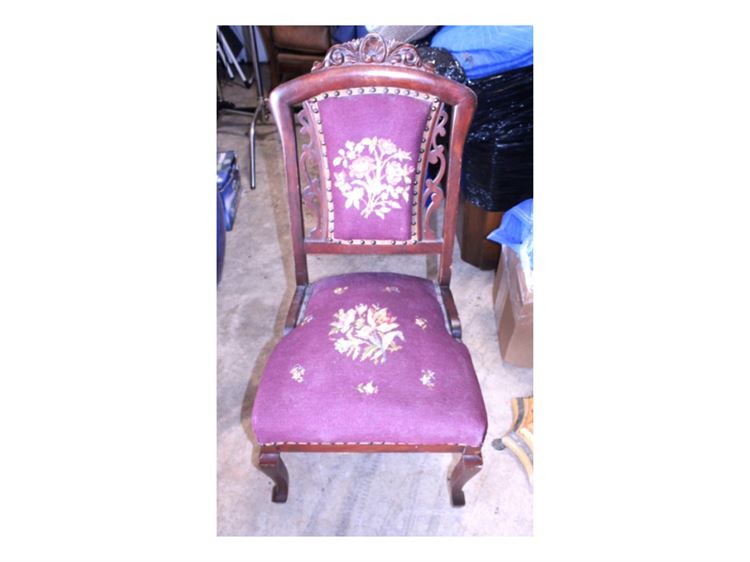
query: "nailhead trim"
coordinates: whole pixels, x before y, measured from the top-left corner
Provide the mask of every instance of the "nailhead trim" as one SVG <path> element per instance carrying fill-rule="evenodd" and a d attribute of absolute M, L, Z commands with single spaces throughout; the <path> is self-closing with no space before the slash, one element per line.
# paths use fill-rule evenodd
<path fill-rule="evenodd" d="M 382 90 L 373 86 L 368 88 L 360 87 L 326 91 L 306 101 L 311 104 L 332 97 L 339 97 L 343 95 L 354 95 L 376 93 L 380 93 L 420 98 L 428 101 L 431 105 L 431 111 L 435 110 L 439 107 L 440 103 L 439 99 L 435 96 L 416 90 L 402 89 L 390 87 L 383 87 Z"/>
<path fill-rule="evenodd" d="M 465 444 L 455 443 L 442 443 L 437 445 L 431 444 L 400 442 L 378 442 L 372 441 L 374 442 L 274 442 L 261 444 L 261 446 L 306 445 L 329 445 L 340 446 L 363 445 L 372 445 L 397 446 L 401 445 L 412 446 L 450 446 L 469 447 Z"/>
<path fill-rule="evenodd" d="M 326 192 L 328 233 L 329 238 L 333 236 L 334 222 L 333 196 L 330 178 L 330 172 L 328 168 L 328 163 L 325 139 L 320 116 L 317 121 L 320 126 L 318 130 L 318 141 L 322 148 L 321 153 L 321 159 L 323 162 L 323 174 Z M 317 97 L 310 102 L 311 109 L 314 113 L 319 114 L 319 108 L 317 104 Z M 328 93 L 324 93 L 319 97 L 326 100 Z M 338 97 L 338 92 L 334 92 L 333 95 Z"/>
<path fill-rule="evenodd" d="M 358 245 L 399 245 L 416 244 L 418 240 L 395 240 L 389 239 L 385 240 L 379 239 L 337 239 L 328 241 L 339 244 Z"/>

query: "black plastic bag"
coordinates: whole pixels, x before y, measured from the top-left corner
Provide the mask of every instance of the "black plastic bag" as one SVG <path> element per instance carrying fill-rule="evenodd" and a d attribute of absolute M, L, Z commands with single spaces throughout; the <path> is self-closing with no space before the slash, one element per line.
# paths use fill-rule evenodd
<path fill-rule="evenodd" d="M 428 46 L 418 46 L 417 50 L 422 60 L 435 66 L 435 69 L 438 74 L 463 84 L 467 83 L 467 78 L 462 67 L 449 51 L 441 48 L 435 48 Z"/>
<path fill-rule="evenodd" d="M 460 64 L 449 51 L 421 44 L 417 49 L 422 59 L 433 64 L 438 74 L 467 85 L 477 94 L 478 104 L 467 138 L 463 157 L 462 176 L 462 189 L 466 200 L 488 211 L 504 211 L 533 196 L 533 65 L 469 82 Z"/>
<path fill-rule="evenodd" d="M 465 199 L 488 211 L 505 211 L 524 200 L 533 197 L 533 65 L 467 83 L 478 96 L 478 104 L 465 146 L 462 170 L 462 187 Z"/>

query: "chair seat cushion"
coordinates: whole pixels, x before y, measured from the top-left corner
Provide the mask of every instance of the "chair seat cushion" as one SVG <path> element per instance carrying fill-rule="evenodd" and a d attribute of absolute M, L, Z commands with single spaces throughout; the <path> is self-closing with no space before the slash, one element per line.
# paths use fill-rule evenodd
<path fill-rule="evenodd" d="M 390 273 L 357 273 L 324 278 L 308 288 L 309 298 L 300 315 L 298 325 L 277 344 L 268 361 L 259 385 L 252 411 L 252 425 L 259 443 L 329 443 L 362 444 L 399 443 L 431 445 L 446 444 L 481 446 L 487 427 L 486 411 L 470 356 L 465 345 L 450 335 L 436 285 L 427 279 Z"/>

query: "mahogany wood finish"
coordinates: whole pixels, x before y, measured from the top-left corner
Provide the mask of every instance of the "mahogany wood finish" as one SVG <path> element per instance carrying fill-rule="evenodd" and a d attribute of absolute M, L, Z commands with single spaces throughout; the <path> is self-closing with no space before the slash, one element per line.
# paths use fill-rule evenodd
<path fill-rule="evenodd" d="M 482 270 L 490 270 L 495 269 L 499 261 L 501 246 L 486 239 L 487 235 L 500 226 L 503 212 L 497 212 L 487 211 L 462 198 L 461 198 L 458 231 L 458 237 L 462 260 L 475 266 Z"/>
<path fill-rule="evenodd" d="M 453 337 L 461 339 L 461 328 L 455 303 L 450 289 L 451 265 L 458 210 L 463 147 L 476 105 L 476 96 L 469 88 L 436 74 L 430 65 L 421 61 L 413 45 L 383 40 L 379 35 L 371 34 L 362 39 L 331 47 L 323 61 L 317 62 L 310 73 L 279 85 L 270 94 L 270 106 L 279 130 L 287 185 L 296 286 L 284 329 L 285 335 L 296 326 L 309 282 L 306 255 L 314 254 L 436 254 L 440 256 L 437 279 Z M 427 161 L 440 167 L 438 174 L 427 182 L 427 191 L 433 197 L 424 217 L 419 215 L 419 235 L 417 241 L 406 243 L 380 244 L 364 241 L 345 244 L 325 239 L 326 216 L 318 213 L 315 226 L 306 237 L 302 204 L 318 207 L 323 212 L 320 182 L 312 177 L 311 169 L 322 169 L 320 146 L 311 132 L 313 125 L 312 115 L 304 110 L 295 117 L 310 140 L 301 147 L 302 156 L 299 162 L 294 109 L 311 98 L 324 92 L 350 88 L 394 88 L 427 93 L 440 99 L 440 108 L 429 124 L 430 151 Z M 280 456 L 281 452 L 418 452 L 461 453 L 460 461 L 450 476 L 451 501 L 454 506 L 464 505 L 463 485 L 481 469 L 481 448 L 457 444 L 426 445 L 394 443 L 349 444 L 345 443 L 288 443 L 260 444 L 260 469 L 274 480 L 273 502 L 285 502 L 288 488 L 288 475 Z M 429 220 L 441 203 L 445 204 L 442 232 L 433 232 Z M 446 133 L 448 118 L 443 105 L 451 106 L 448 149 L 437 143 L 437 136 Z M 444 191 L 437 186 L 443 178 L 445 182 Z M 420 210 L 422 193 L 419 189 Z M 302 174 L 304 185 L 299 182 Z"/>
<path fill-rule="evenodd" d="M 450 477 L 451 497 L 451 504 L 455 507 L 460 507 L 465 505 L 465 496 L 462 489 L 464 485 L 481 470 L 483 463 L 481 452 L 477 451 L 467 451 L 463 453 L 459 462 L 454 469 Z"/>
<path fill-rule="evenodd" d="M 458 312 L 453 296 L 449 287 L 445 286 L 441 286 L 441 294 L 447 315 L 448 315 L 451 332 L 454 338 L 461 339 L 462 333 Z"/>
<path fill-rule="evenodd" d="M 433 129 L 431 140 L 431 146 L 427 161 L 430 164 L 439 164 L 438 170 L 434 178 L 426 179 L 425 190 L 425 195 L 430 195 L 430 203 L 424 216 L 424 235 L 426 239 L 432 240 L 436 239 L 436 234 L 432 228 L 431 219 L 434 213 L 440 206 L 444 198 L 444 194 L 440 186 L 445 173 L 445 166 L 446 162 L 444 152 L 444 146 L 438 143 L 438 137 L 446 134 L 445 125 L 448 120 L 448 116 L 444 109 L 439 112 L 438 120 Z M 419 216 L 421 228 L 421 224 L 422 215 L 420 212 Z"/>
<path fill-rule="evenodd" d="M 285 335 L 289 333 L 297 324 L 299 314 L 304 298 L 306 288 L 303 286 L 297 286 L 286 318 L 283 333 Z"/>
<path fill-rule="evenodd" d="M 362 445 L 290 443 L 266 445 L 260 446 L 259 465 L 261 470 L 272 479 L 275 485 L 272 491 L 272 501 L 276 503 L 285 503 L 288 495 L 288 472 L 280 456 L 281 452 L 356 452 L 365 453 L 412 452 L 461 453 L 459 461 L 451 473 L 449 480 L 451 503 L 454 507 L 461 507 L 465 505 L 465 497 L 462 487 L 481 470 L 483 462 L 480 448 L 455 445 L 366 444 Z"/>
<path fill-rule="evenodd" d="M 275 485 L 272 491 L 272 501 L 275 503 L 285 503 L 288 495 L 288 473 L 285 465 L 278 452 L 268 452 L 261 450 L 259 458 L 259 466 L 262 471 L 272 479 Z"/>

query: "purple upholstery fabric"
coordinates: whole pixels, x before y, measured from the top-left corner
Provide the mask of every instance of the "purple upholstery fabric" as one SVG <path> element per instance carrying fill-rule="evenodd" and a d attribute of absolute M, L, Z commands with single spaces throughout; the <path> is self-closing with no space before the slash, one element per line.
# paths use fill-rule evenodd
<path fill-rule="evenodd" d="M 326 278 L 314 284 L 301 323 L 278 343 L 271 355 L 259 384 L 253 408 L 252 425 L 259 443 L 290 442 L 301 443 L 363 443 L 458 444 L 481 446 L 487 429 L 487 417 L 479 386 L 467 348 L 448 333 L 434 284 L 426 279 L 390 273 L 357 273 Z"/>
<path fill-rule="evenodd" d="M 327 160 L 331 179 L 335 222 L 333 239 L 346 240 L 352 239 L 407 240 L 411 237 L 411 220 L 413 184 L 419 151 L 431 104 L 426 100 L 391 94 L 355 94 L 328 98 L 318 102 L 322 127 L 327 149 Z"/>

